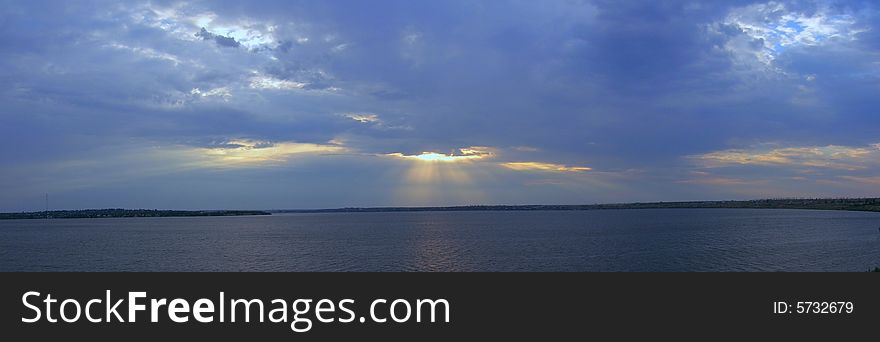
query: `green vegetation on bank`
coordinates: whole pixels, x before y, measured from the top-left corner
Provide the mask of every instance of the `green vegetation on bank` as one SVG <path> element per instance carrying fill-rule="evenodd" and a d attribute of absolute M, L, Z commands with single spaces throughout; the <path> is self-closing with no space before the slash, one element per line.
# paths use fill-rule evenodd
<path fill-rule="evenodd" d="M 362 208 L 314 209 L 290 210 L 280 210 L 274 212 L 299 213 L 361 212 L 395 212 L 418 211 L 518 211 L 541 210 L 587 210 L 610 209 L 646 209 L 669 208 L 743 208 L 766 209 L 802 209 L 865 211 L 880 212 L 880 198 L 836 198 L 834 199 L 770 199 L 735 201 L 707 201 L 673 202 L 624 203 L 612 204 L 572 205 L 485 205 L 438 207 L 384 207 Z"/>
<path fill-rule="evenodd" d="M 87 209 L 85 210 L 62 210 L 34 212 L 10 213 L 0 213 L 0 219 L 37 219 L 86 218 L 132 217 L 180 217 L 203 216 L 234 216 L 257 215 L 271 215 L 271 213 L 265 211 L 245 210 L 203 210 L 199 211 L 167 210 L 129 209 Z"/>

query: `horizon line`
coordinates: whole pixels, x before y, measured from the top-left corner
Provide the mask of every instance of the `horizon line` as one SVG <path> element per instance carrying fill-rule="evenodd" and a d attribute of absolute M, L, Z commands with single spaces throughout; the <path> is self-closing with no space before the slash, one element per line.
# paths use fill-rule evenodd
<path fill-rule="evenodd" d="M 567 204 L 471 204 L 409 206 L 403 205 L 393 206 L 354 206 L 311 208 L 287 208 L 259 209 L 182 209 L 138 208 L 107 207 L 101 208 L 61 209 L 34 211 L 0 212 L 5 214 L 14 213 L 31 213 L 73 211 L 104 210 L 137 210 L 166 211 L 263 211 L 269 212 L 320 211 L 361 210 L 404 209 L 416 210 L 421 209 L 448 209 L 482 207 L 488 208 L 495 207 L 573 207 L 606 206 L 637 205 L 666 204 L 711 203 L 750 202 L 796 200 L 880 200 L 880 196 L 876 197 L 794 197 L 762 198 L 739 200 L 730 199 L 718 200 L 673 200 L 618 202 Z"/>

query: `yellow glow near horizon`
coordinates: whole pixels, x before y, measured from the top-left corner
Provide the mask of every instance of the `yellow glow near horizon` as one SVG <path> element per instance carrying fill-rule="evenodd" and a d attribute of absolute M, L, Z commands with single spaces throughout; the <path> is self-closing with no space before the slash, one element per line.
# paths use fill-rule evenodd
<path fill-rule="evenodd" d="M 390 156 L 408 160 L 405 171 L 402 175 L 396 195 L 402 201 L 424 205 L 434 204 L 452 200 L 468 203 L 478 202 L 483 197 L 479 187 L 472 185 L 479 180 L 474 178 L 474 172 L 480 173 L 481 165 L 476 159 L 485 158 L 481 156 L 453 156 L 430 152 L 417 155 L 407 156 L 394 154 Z"/>
<path fill-rule="evenodd" d="M 328 154 L 348 151 L 346 147 L 340 145 L 330 144 L 300 143 L 287 141 L 283 142 L 275 142 L 241 139 L 227 141 L 223 147 L 181 147 L 164 151 L 165 155 L 179 158 L 192 167 L 241 167 L 283 163 L 297 156 Z"/>
<path fill-rule="evenodd" d="M 583 172 L 593 170 L 589 167 L 575 166 L 569 166 L 561 164 L 534 162 L 508 162 L 502 163 L 500 165 L 513 170 L 522 171 L 539 171 L 562 172 Z"/>
<path fill-rule="evenodd" d="M 687 156 L 706 167 L 720 167 L 736 165 L 754 165 L 800 167 L 811 167 L 850 170 L 857 170 L 864 169 L 876 164 L 880 151 L 880 144 L 874 144 L 867 146 L 841 146 L 837 145 L 817 146 L 781 147 L 766 149 L 757 148 L 749 149 L 732 149 L 715 151 L 699 155 Z"/>
<path fill-rule="evenodd" d="M 483 159 L 493 158 L 495 154 L 493 148 L 478 146 L 472 146 L 457 149 L 456 153 L 445 154 L 427 151 L 420 154 L 405 154 L 398 152 L 386 154 L 383 156 L 412 161 L 404 179 L 408 182 L 407 197 L 417 197 L 421 199 L 426 199 L 434 195 L 447 192 L 446 186 L 468 184 L 473 182 L 470 172 L 479 168 L 471 163 Z M 418 189 L 414 185 L 418 185 Z"/>

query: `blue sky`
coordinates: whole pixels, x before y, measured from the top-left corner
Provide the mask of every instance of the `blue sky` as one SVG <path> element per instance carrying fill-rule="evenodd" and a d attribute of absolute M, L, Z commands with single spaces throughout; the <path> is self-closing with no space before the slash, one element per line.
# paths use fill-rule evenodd
<path fill-rule="evenodd" d="M 306 208 L 351 206 L 579 203 L 791 197 L 880 196 L 880 19 L 877 6 L 867 1 L 726 2 L 662 1 L 343 1 L 79 2 L 6 1 L 0 12 L 0 211 L 42 210 L 44 193 L 49 193 L 53 208 L 139 207 L 148 208 Z"/>

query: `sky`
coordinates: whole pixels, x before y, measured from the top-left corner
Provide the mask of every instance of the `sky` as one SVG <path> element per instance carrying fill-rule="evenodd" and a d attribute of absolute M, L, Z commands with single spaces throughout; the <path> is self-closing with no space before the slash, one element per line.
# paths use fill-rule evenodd
<path fill-rule="evenodd" d="M 496 204 L 584 204 L 618 202 L 741 199 L 795 197 L 880 197 L 880 7 L 869 1 L 245 1 L 1 1 L 0 24 L 0 211 L 43 210 L 48 192 L 52 209 L 106 208 L 261 209 Z"/>

